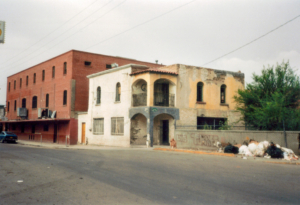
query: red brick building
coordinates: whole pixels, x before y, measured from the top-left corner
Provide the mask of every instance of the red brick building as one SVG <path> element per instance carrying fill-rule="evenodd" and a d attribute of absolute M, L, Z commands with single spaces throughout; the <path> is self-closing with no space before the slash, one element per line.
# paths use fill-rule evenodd
<path fill-rule="evenodd" d="M 72 50 L 34 66 L 12 75 L 7 78 L 7 97 L 6 99 L 7 121 L 2 121 L 3 129 L 12 131 L 18 135 L 19 139 L 24 140 L 30 140 L 63 144 L 67 142 L 69 144 L 77 144 L 77 113 L 87 111 L 88 109 L 88 82 L 87 75 L 115 67 L 132 63 L 144 65 L 151 67 L 157 67 L 162 66 L 157 64 L 138 61 L 136 60 L 84 52 L 80 51 Z"/>

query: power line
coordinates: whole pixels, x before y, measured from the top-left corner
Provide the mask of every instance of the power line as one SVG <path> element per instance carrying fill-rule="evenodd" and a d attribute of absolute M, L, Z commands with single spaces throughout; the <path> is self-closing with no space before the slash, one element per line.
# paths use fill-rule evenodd
<path fill-rule="evenodd" d="M 247 46 L 252 43 L 262 38 L 278 29 L 282 27 L 291 22 L 300 17 L 300 15 L 299 15 L 295 17 L 277 27 L 257 38 L 237 48 L 219 57 L 204 64 L 201 66 L 204 66 L 222 58 L 225 56 L 226 56 L 238 50 L 242 49 L 242 48 Z"/>
<path fill-rule="evenodd" d="M 94 12 L 92 13 L 84 19 L 80 21 L 76 24 L 64 32 L 60 34 L 60 35 L 64 34 L 73 28 L 77 26 L 78 26 L 78 24 L 82 22 L 91 16 L 95 13 L 99 11 L 99 10 L 103 8 L 113 1 L 114 0 L 112 0 L 110 1 L 98 9 Z M 30 53 L 25 56 L 17 61 L 16 61 L 13 63 L 9 65 L 11 65 L 19 61 L 22 59 L 23 59 L 35 52 L 41 49 L 42 47 L 43 49 L 43 46 L 47 45 L 57 39 L 57 37 L 53 39 L 45 44 L 41 47 Z M 59 42 L 59 43 L 70 37 L 69 35 L 68 37 Z M 35 57 L 43 53 L 43 52 L 39 53 L 38 55 L 34 56 Z M 74 33 L 70 36 L 72 36 L 76 33 L 80 31 L 78 31 Z M 50 48 L 50 49 L 57 45 L 58 43 L 56 44 Z M 30 59 L 34 58 L 33 57 L 31 58 Z M 88 24 L 89 25 L 92 23 Z"/>
<path fill-rule="evenodd" d="M 136 28 L 148 23 L 156 19 L 168 14 L 185 6 L 197 0 L 193 0 L 189 2 L 180 6 L 170 10 L 162 14 L 155 17 L 144 22 L 130 28 L 120 33 L 106 39 L 87 48 L 85 49 L 88 49 L 100 44 L 111 39 L 112 39 L 125 33 Z"/>
<path fill-rule="evenodd" d="M 11 58 L 8 59 L 1 64 L 3 64 L 11 60 L 12 59 L 13 59 L 17 56 L 23 53 L 34 46 L 35 45 L 46 38 L 59 29 L 67 23 L 73 19 L 84 11 L 98 1 L 99 0 L 95 0 L 95 1 L 91 3 L 91 4 L 86 7 L 81 11 L 73 16 L 65 22 L 59 26 L 55 29 L 51 30 L 53 31 L 49 33 L 45 36 L 30 46 L 19 53 L 15 55 Z"/>

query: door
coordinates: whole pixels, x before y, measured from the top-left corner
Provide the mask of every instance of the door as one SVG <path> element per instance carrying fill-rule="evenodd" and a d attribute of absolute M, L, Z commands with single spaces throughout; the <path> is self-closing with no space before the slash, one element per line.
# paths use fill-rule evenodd
<path fill-rule="evenodd" d="M 169 145 L 169 120 L 162 120 L 162 144 Z"/>
<path fill-rule="evenodd" d="M 84 123 L 82 123 L 82 132 L 81 137 L 82 135 L 81 142 L 82 143 L 84 144 L 85 142 L 85 132 L 86 124 Z"/>
<path fill-rule="evenodd" d="M 54 124 L 54 130 L 53 143 L 56 143 L 57 141 L 57 124 Z"/>

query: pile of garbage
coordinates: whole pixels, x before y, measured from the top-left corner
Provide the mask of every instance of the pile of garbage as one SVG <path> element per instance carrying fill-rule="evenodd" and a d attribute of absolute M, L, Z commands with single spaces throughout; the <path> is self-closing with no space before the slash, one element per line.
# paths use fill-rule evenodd
<path fill-rule="evenodd" d="M 255 157 L 276 158 L 282 158 L 289 161 L 296 160 L 300 159 L 299 158 L 298 156 L 294 154 L 293 150 L 283 147 L 279 145 L 272 142 L 265 141 L 259 142 L 250 139 L 249 141 L 244 141 L 243 145 L 239 144 L 232 145 L 229 143 L 223 143 L 217 142 L 216 141 L 215 146 L 219 148 L 219 152 L 229 153 L 240 154 L 244 156 L 245 157 Z"/>

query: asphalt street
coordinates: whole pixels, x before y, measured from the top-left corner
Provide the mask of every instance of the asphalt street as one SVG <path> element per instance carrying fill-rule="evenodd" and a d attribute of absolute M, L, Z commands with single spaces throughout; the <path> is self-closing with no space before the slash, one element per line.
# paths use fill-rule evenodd
<path fill-rule="evenodd" d="M 90 150 L 52 149 L 32 147 L 16 144 L 0 143 L 0 204 L 300 204 L 300 165 L 269 164 L 253 160 L 245 160 L 241 158 L 158 151 L 138 149 L 108 149 Z"/>

